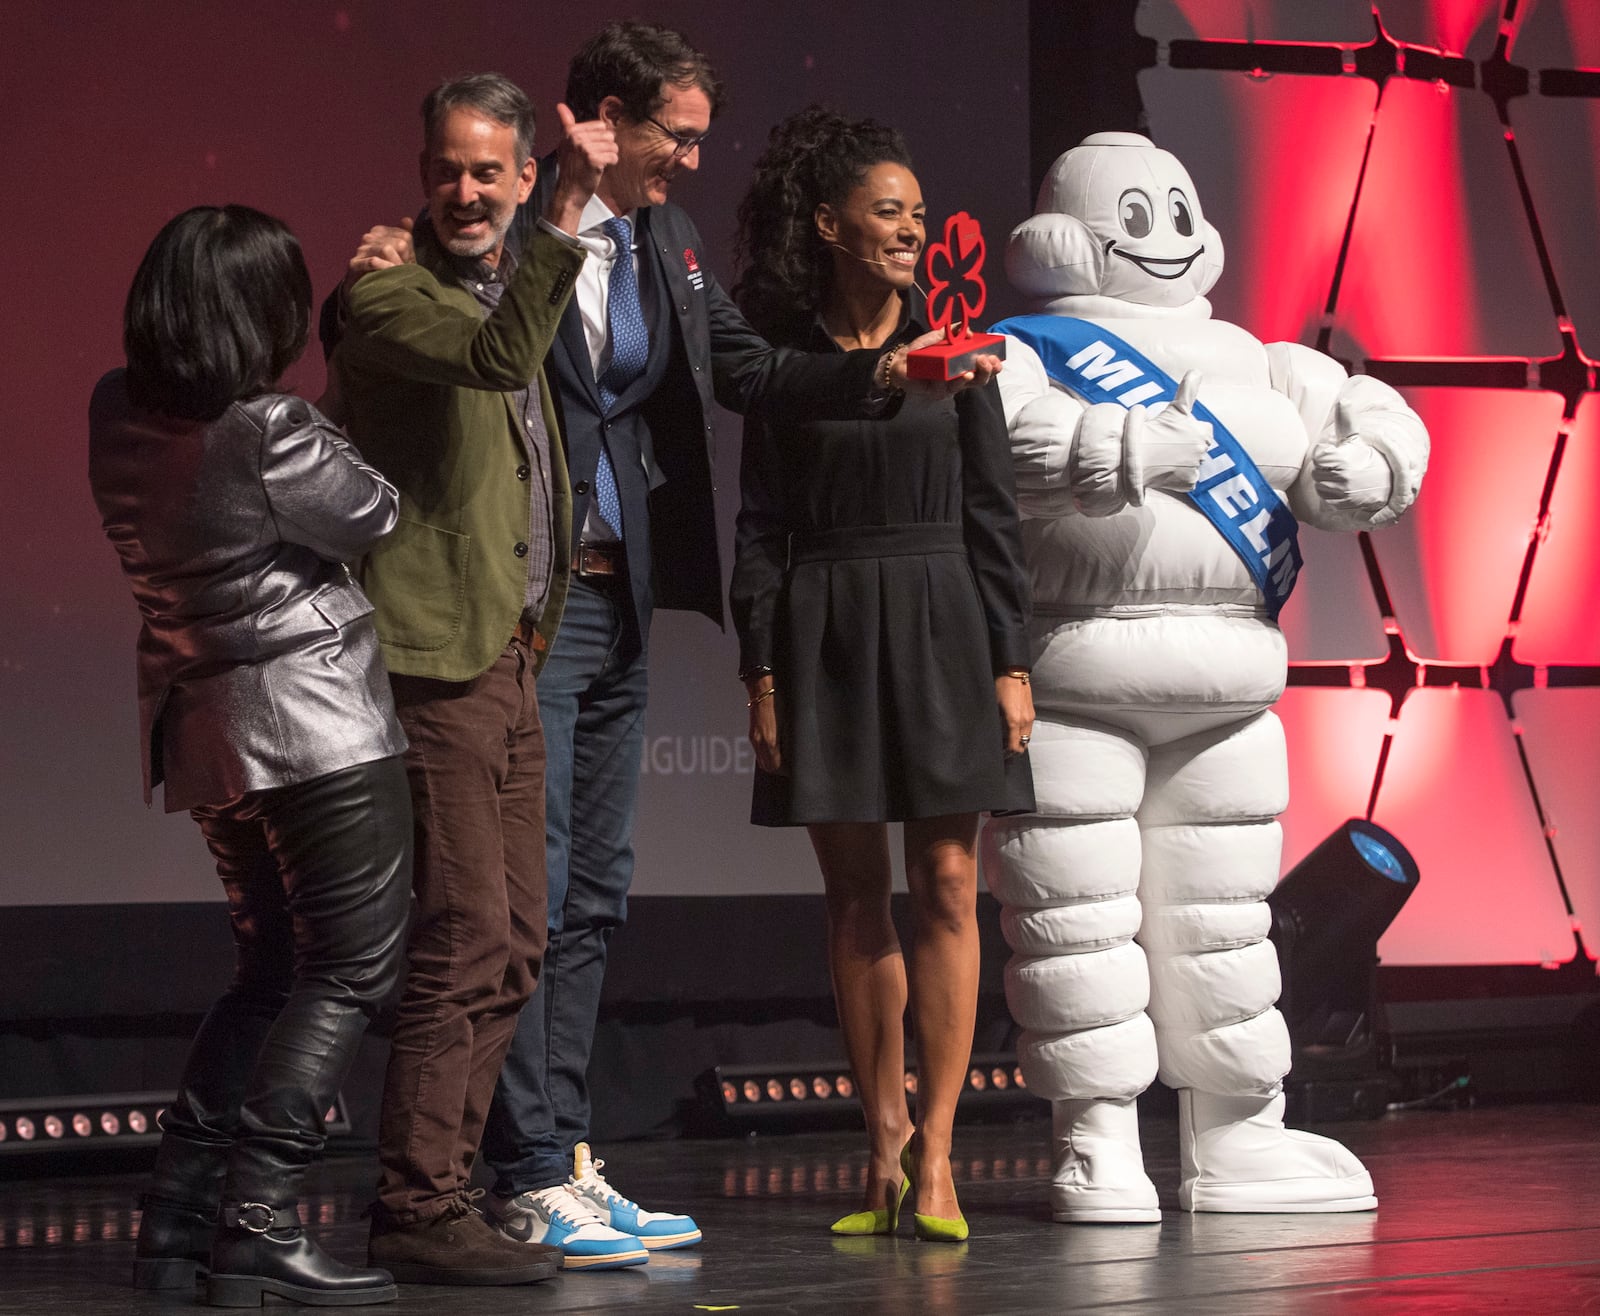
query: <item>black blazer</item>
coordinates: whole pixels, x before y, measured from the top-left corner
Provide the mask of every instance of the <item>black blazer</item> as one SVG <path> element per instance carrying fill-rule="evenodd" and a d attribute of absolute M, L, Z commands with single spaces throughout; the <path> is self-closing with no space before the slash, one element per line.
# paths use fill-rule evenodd
<path fill-rule="evenodd" d="M 699 611 L 721 626 L 723 619 L 722 581 L 714 506 L 715 437 L 711 419 L 713 401 L 740 414 L 768 411 L 809 418 L 848 418 L 861 414 L 879 354 L 870 350 L 824 356 L 773 348 L 750 326 L 708 267 L 703 241 L 685 211 L 668 202 L 637 212 L 641 275 L 656 280 L 658 324 L 666 318 L 668 333 L 652 335 L 652 353 L 668 354 L 657 384 L 638 409 L 648 429 L 642 443 L 646 480 L 618 479 L 637 619 L 645 625 L 653 607 Z M 573 542 L 576 546 L 587 512 L 604 422 L 576 297 L 564 313 L 547 365 L 556 383 L 566 455 L 573 488 Z M 535 191 L 518 212 L 510 238 L 520 250 L 557 184 L 554 155 L 542 159 Z M 633 531 L 648 526 L 646 543 Z"/>

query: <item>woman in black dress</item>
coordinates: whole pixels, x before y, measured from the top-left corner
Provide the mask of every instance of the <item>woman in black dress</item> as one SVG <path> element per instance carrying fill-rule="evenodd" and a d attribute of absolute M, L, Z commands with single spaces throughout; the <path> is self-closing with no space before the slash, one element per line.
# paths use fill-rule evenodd
<path fill-rule="evenodd" d="M 909 1181 L 919 1238 L 966 1238 L 949 1168 L 952 1121 L 970 1057 L 978 977 L 975 846 L 980 812 L 1033 808 L 1025 749 L 1034 719 L 1027 676 L 1027 596 L 1004 417 L 993 383 L 947 395 L 924 392 L 884 397 L 873 416 L 856 420 L 794 423 L 773 415 L 747 420 L 732 600 L 757 762 L 752 821 L 769 826 L 806 825 L 824 878 L 833 990 L 872 1145 L 865 1208 L 835 1223 L 838 1233 L 893 1233 Z M 820 351 L 882 348 L 887 366 L 928 328 L 926 306 L 913 278 L 924 241 L 924 206 L 904 143 L 893 130 L 812 107 L 776 127 L 740 211 L 740 245 L 747 265 L 734 294 L 753 324 L 777 344 Z M 915 953 L 907 967 L 890 916 L 891 867 L 886 823 L 902 821 Z M 904 1016 L 909 1001 L 917 1046 L 919 1123 L 913 1136 L 904 1091 Z"/>
<path fill-rule="evenodd" d="M 190 810 L 218 866 L 236 945 L 236 975 L 199 1028 L 163 1131 L 136 1245 L 135 1286 L 190 1289 L 203 1276 L 211 1305 L 260 1307 L 267 1293 L 303 1305 L 367 1305 L 396 1299 L 388 1271 L 347 1266 L 326 1254 L 302 1228 L 297 1204 L 304 1175 L 324 1145 L 326 1118 L 365 1029 L 399 975 L 410 891 L 412 817 L 399 728 L 368 601 L 343 564 L 369 550 L 397 521 L 398 494 L 311 405 L 276 388 L 308 339 L 311 285 L 298 242 L 281 222 L 244 206 L 198 207 L 173 218 L 154 240 L 135 277 L 125 311 L 126 366 L 102 378 L 91 401 L 89 463 L 93 495 L 142 615 L 137 657 L 146 795 L 161 783 L 167 811 Z"/>

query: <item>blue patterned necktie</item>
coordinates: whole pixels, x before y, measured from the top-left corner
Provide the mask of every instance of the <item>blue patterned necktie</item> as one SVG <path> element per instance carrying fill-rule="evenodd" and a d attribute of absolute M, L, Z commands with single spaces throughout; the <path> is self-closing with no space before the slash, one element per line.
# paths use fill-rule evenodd
<path fill-rule="evenodd" d="M 648 364 L 649 337 L 643 314 L 631 247 L 631 225 L 626 217 L 615 217 L 603 223 L 603 230 L 617 247 L 610 273 L 607 306 L 607 323 L 611 354 L 610 362 L 597 381 L 602 406 L 607 413 L 613 410 L 620 395 L 643 374 Z M 621 515 L 619 495 L 610 456 L 602 438 L 595 479 L 596 507 L 603 521 L 621 538 Z"/>

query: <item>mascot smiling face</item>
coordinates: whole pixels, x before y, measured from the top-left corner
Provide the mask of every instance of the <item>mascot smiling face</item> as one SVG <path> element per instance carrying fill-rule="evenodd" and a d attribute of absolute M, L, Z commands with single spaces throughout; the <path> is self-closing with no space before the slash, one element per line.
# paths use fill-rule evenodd
<path fill-rule="evenodd" d="M 1223 246 L 1217 230 L 1204 219 L 1194 184 L 1177 158 L 1136 133 L 1095 133 L 1059 158 L 1040 188 L 1036 214 L 1014 233 L 1006 267 L 1020 290 L 1042 298 L 1094 294 L 1150 306 L 1177 308 L 1201 296 L 1213 286 L 1223 267 Z M 1012 255 L 1019 246 L 1025 249 L 1025 259 L 1013 261 Z"/>

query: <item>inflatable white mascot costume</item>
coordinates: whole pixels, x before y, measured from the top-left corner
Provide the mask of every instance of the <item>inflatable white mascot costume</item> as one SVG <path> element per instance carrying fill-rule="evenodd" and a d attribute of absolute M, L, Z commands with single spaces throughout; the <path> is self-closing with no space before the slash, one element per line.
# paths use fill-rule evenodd
<path fill-rule="evenodd" d="M 1097 133 L 1059 158 L 1042 186 L 1037 213 L 1013 232 L 1005 260 L 1009 277 L 1040 311 L 996 326 L 1013 338 L 1000 386 L 1009 423 L 1034 601 L 1036 724 L 1031 745 L 1038 813 L 990 822 L 985 866 L 1013 953 L 1005 979 L 1030 1090 L 1053 1101 L 1053 1214 L 1058 1221 L 1158 1221 L 1157 1194 L 1143 1167 L 1134 1100 L 1157 1074 L 1180 1095 L 1181 1207 L 1192 1212 L 1330 1212 L 1375 1208 L 1371 1176 L 1338 1142 L 1284 1129 L 1282 1082 L 1291 1058 L 1265 899 L 1277 882 L 1288 785 L 1284 733 L 1271 708 L 1285 687 L 1288 654 L 1275 617 L 1299 564 L 1294 517 L 1324 529 L 1353 530 L 1390 524 L 1415 500 L 1429 451 L 1425 427 L 1394 390 L 1297 343 L 1263 344 L 1240 327 L 1211 319 L 1207 293 L 1222 270 L 1223 247 L 1178 159 L 1137 134 Z"/>

